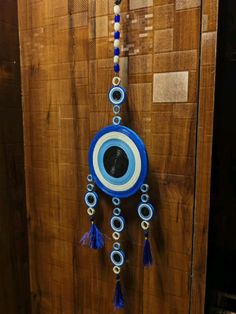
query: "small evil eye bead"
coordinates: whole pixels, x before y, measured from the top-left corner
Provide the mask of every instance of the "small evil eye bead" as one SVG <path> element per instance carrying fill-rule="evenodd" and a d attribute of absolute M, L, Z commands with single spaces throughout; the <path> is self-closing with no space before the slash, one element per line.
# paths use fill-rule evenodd
<path fill-rule="evenodd" d="M 113 266 L 117 266 L 119 267 L 123 266 L 123 265 L 125 261 L 125 256 L 123 252 L 124 251 L 118 250 L 113 250 L 110 255 L 111 262 L 115 265 Z"/>
<path fill-rule="evenodd" d="M 97 193 L 93 192 L 87 192 L 85 195 L 84 199 L 87 206 L 93 208 L 97 206 L 98 201 L 98 197 Z"/>
<path fill-rule="evenodd" d="M 113 269 L 114 274 L 118 275 L 120 272 L 120 267 L 116 266 L 114 266 Z"/>
<path fill-rule="evenodd" d="M 113 58 L 114 63 L 119 63 L 119 56 L 114 56 L 114 60 Z"/>
<path fill-rule="evenodd" d="M 112 121 L 113 125 L 119 125 L 121 123 L 122 119 L 120 116 L 117 116 L 113 117 Z"/>
<path fill-rule="evenodd" d="M 95 213 L 95 209 L 90 207 L 87 209 L 87 212 L 89 216 L 93 216 Z"/>
<path fill-rule="evenodd" d="M 152 219 L 153 217 L 154 211 L 154 207 L 149 203 L 142 203 L 140 204 L 139 205 L 137 209 L 138 213 L 138 214 L 141 219 L 145 221 L 148 221 Z"/>
<path fill-rule="evenodd" d="M 94 181 L 93 180 L 93 178 L 91 174 L 90 173 L 87 177 L 87 181 L 90 182 Z"/>
<path fill-rule="evenodd" d="M 115 5 L 114 8 L 114 13 L 115 15 L 119 15 L 120 13 L 120 6 L 119 5 Z"/>
<path fill-rule="evenodd" d="M 119 206 L 120 204 L 121 203 L 119 198 L 118 197 L 114 197 L 112 198 L 112 202 L 115 206 Z"/>
<path fill-rule="evenodd" d="M 142 194 L 141 196 L 141 200 L 143 203 L 147 203 L 149 200 L 149 195 L 145 193 L 146 194 Z"/>
<path fill-rule="evenodd" d="M 119 250 L 121 245 L 120 244 L 119 242 L 115 242 L 113 245 L 113 249 L 115 250 Z"/>
<path fill-rule="evenodd" d="M 113 108 L 113 113 L 115 114 L 119 114 L 120 112 L 120 106 L 119 105 L 115 105 Z"/>
<path fill-rule="evenodd" d="M 114 30 L 116 31 L 120 31 L 120 23 L 119 22 L 115 22 L 114 25 Z"/>
<path fill-rule="evenodd" d="M 87 190 L 91 192 L 92 190 L 93 192 L 94 186 L 94 185 L 90 183 L 87 185 Z"/>
<path fill-rule="evenodd" d="M 114 32 L 114 39 L 120 39 L 120 32 Z"/>
<path fill-rule="evenodd" d="M 115 15 L 114 20 L 114 22 L 120 22 L 120 15 Z"/>
<path fill-rule="evenodd" d="M 114 232 L 119 232 L 119 233 L 123 231 L 124 230 L 125 222 L 123 217 L 119 216 L 114 216 L 111 218 L 110 225 L 111 227 Z"/>
<path fill-rule="evenodd" d="M 148 230 L 150 226 L 150 225 L 148 221 L 142 221 L 141 224 L 141 228 L 144 230 Z"/>
<path fill-rule="evenodd" d="M 114 51 L 114 55 L 115 55 L 119 56 L 120 54 L 120 49 L 119 48 L 115 48 Z"/>
<path fill-rule="evenodd" d="M 149 188 L 149 185 L 147 184 L 142 184 L 140 189 L 142 193 L 144 193 L 148 192 Z"/>
<path fill-rule="evenodd" d="M 110 90 L 108 94 L 109 101 L 114 105 L 120 105 L 125 102 L 126 98 L 126 92 L 124 88 L 120 86 L 113 86 Z"/>
<path fill-rule="evenodd" d="M 115 241 L 119 240 L 120 238 L 120 233 L 118 232 L 113 232 L 112 236 Z"/>
<path fill-rule="evenodd" d="M 115 216 L 119 216 L 121 213 L 121 209 L 117 207 L 113 209 L 113 213 Z"/>

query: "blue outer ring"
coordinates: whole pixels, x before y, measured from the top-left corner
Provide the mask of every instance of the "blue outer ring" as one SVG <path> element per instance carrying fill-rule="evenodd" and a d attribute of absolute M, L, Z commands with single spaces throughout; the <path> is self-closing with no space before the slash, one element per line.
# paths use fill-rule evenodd
<path fill-rule="evenodd" d="M 91 143 L 88 156 L 89 167 L 93 178 L 97 186 L 105 193 L 113 197 L 126 198 L 131 196 L 135 194 L 139 190 L 141 186 L 145 181 L 148 171 L 148 158 L 145 146 L 143 142 L 139 136 L 132 130 L 127 127 L 120 125 L 111 125 L 104 128 L 97 133 L 94 137 Z M 93 164 L 93 152 L 96 144 L 99 139 L 105 134 L 110 132 L 120 132 L 128 136 L 135 144 L 140 154 L 141 162 L 141 172 L 139 177 L 137 181 L 130 189 L 123 191 L 114 191 L 108 188 L 100 181 L 96 175 Z"/>

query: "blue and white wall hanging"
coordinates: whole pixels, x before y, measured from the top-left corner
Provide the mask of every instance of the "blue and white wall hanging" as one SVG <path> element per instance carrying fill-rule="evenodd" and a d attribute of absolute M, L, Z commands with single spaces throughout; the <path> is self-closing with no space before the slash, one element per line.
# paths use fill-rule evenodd
<path fill-rule="evenodd" d="M 150 245 L 148 238 L 150 221 L 153 217 L 154 213 L 154 207 L 149 201 L 149 197 L 148 193 L 149 189 L 146 179 L 148 172 L 148 159 L 146 149 L 144 144 L 140 137 L 132 130 L 125 126 L 121 125 L 122 120 L 120 114 L 121 105 L 125 103 L 126 99 L 126 90 L 121 86 L 119 58 L 120 54 L 120 6 L 121 0 L 115 0 L 114 9 L 114 69 L 115 75 L 112 80 L 112 86 L 108 93 L 108 98 L 113 107 L 114 116 L 112 121 L 112 125 L 105 127 L 96 134 L 91 143 L 88 156 L 89 162 L 90 173 L 87 178 L 88 182 L 87 191 L 84 198 L 87 208 L 87 212 L 90 217 L 91 227 L 81 240 L 82 244 L 88 245 L 93 249 L 101 249 L 104 245 L 104 237 L 95 224 L 95 214 L 99 199 L 98 190 L 101 190 L 112 198 L 113 214 L 110 221 L 110 225 L 113 232 L 112 236 L 114 240 L 113 248 L 110 254 L 110 259 L 113 266 L 113 271 L 116 276 L 116 287 L 115 291 L 114 304 L 116 308 L 123 308 L 125 304 L 121 289 L 120 278 L 121 269 L 125 263 L 125 255 L 119 242 L 121 234 L 125 227 L 125 220 L 122 215 L 121 210 L 121 199 L 130 197 L 139 191 L 141 194 L 140 202 L 137 206 L 137 213 L 141 220 L 141 226 L 144 231 L 144 245 L 143 262 L 144 266 L 148 266 L 152 264 L 152 257 Z"/>

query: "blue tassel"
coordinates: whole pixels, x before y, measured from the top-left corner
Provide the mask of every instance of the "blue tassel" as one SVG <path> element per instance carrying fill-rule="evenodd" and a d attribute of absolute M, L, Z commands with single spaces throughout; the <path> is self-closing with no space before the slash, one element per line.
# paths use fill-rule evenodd
<path fill-rule="evenodd" d="M 83 244 L 81 245 L 88 245 L 93 249 L 99 249 L 103 248 L 104 244 L 104 236 L 96 226 L 94 222 L 92 221 L 91 227 L 89 231 L 86 233 L 85 233 L 80 242 Z"/>
<path fill-rule="evenodd" d="M 144 266 L 150 266 L 152 263 L 152 257 L 150 243 L 148 239 L 148 235 L 146 233 L 145 238 L 144 248 L 143 255 L 143 262 Z"/>
<path fill-rule="evenodd" d="M 119 274 L 118 276 L 117 274 L 116 280 L 116 284 L 114 300 L 114 305 L 116 309 L 120 309 L 124 308 L 125 303 L 124 300 L 121 289 L 120 278 Z"/>

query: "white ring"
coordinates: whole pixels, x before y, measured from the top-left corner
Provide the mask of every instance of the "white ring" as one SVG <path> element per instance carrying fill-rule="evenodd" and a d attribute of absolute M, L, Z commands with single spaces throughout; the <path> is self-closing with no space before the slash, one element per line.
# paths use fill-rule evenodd
<path fill-rule="evenodd" d="M 141 224 L 142 229 L 145 230 L 149 229 L 150 223 L 146 221 L 142 221 Z"/>
<path fill-rule="evenodd" d="M 87 209 L 87 212 L 89 216 L 91 216 L 95 214 L 95 209 L 90 207 L 90 208 Z"/>
<path fill-rule="evenodd" d="M 113 232 L 112 236 L 114 240 L 119 240 L 120 237 L 120 233 L 118 232 Z"/>
<path fill-rule="evenodd" d="M 120 77 L 116 76 L 114 78 L 113 76 L 112 83 L 114 86 L 119 86 L 121 81 Z"/>
<path fill-rule="evenodd" d="M 119 274 L 120 272 L 120 267 L 116 266 L 113 267 L 113 271 L 115 274 Z"/>
<path fill-rule="evenodd" d="M 110 190 L 119 192 L 126 191 L 132 188 L 138 180 L 141 172 L 141 159 L 139 151 L 136 146 L 134 142 L 126 135 L 120 132 L 111 132 L 104 134 L 97 142 L 94 148 L 93 155 L 93 160 L 94 170 L 96 174 L 96 175 L 102 184 Z M 105 179 L 101 173 L 99 168 L 98 161 L 98 159 L 99 151 L 104 142 L 112 138 L 114 138 L 120 140 L 124 142 L 129 146 L 132 151 L 134 155 L 135 163 L 135 168 L 134 173 L 130 180 L 126 183 L 122 185 L 118 185 L 112 184 Z"/>

